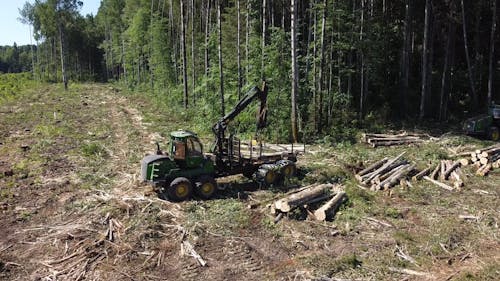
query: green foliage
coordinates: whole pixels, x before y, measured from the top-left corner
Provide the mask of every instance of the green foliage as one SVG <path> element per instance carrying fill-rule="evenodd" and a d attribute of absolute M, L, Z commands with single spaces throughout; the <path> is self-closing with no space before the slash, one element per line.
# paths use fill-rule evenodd
<path fill-rule="evenodd" d="M 81 146 L 81 148 L 82 154 L 87 157 L 104 157 L 108 155 L 107 152 L 104 147 L 103 147 L 98 143 L 86 143 Z"/>

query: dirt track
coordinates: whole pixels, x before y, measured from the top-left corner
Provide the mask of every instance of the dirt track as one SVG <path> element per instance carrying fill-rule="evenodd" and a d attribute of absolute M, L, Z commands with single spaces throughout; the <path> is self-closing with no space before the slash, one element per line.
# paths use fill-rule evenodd
<path fill-rule="evenodd" d="M 247 202 L 275 195 L 270 191 L 257 190 L 251 183 L 242 183 L 233 190 L 222 191 L 217 199 L 205 202 L 193 201 L 176 204 L 158 199 L 152 190 L 138 181 L 139 161 L 160 137 L 145 121 L 141 111 L 147 111 L 147 102 L 123 96 L 116 89 L 102 85 L 81 85 L 65 94 L 53 86 L 43 86 L 21 101 L 2 106 L 0 112 L 0 185 L 1 189 L 0 252 L 0 279 L 7 280 L 297 280 L 308 280 L 321 277 L 363 280 L 399 279 L 440 280 L 486 271 L 486 277 L 499 272 L 498 207 L 498 186 L 487 182 L 480 187 L 491 195 L 485 196 L 453 195 L 441 203 L 439 197 L 448 195 L 438 190 L 425 194 L 416 194 L 416 199 L 404 195 L 374 197 L 359 192 L 360 198 L 367 197 L 366 206 L 351 202 L 345 216 L 340 212 L 338 222 L 319 224 L 294 219 L 284 220 L 277 226 L 271 224 L 265 210 L 246 210 Z M 180 255 L 181 239 L 187 239 L 207 262 L 208 267 L 201 267 L 192 256 Z M 442 217 L 454 218 L 464 212 L 479 212 L 484 219 L 476 224 L 450 219 L 449 225 L 443 225 Z M 418 259 L 414 262 L 402 261 L 393 251 L 398 247 Z M 408 267 L 423 275 L 394 272 L 391 267 L 401 268 Z M 444 235 L 424 244 L 420 237 L 435 237 L 434 232 Z M 371 208 L 355 218 L 360 207 Z M 393 215 L 387 206 L 397 211 Z M 331 164 L 335 160 L 325 157 Z"/>

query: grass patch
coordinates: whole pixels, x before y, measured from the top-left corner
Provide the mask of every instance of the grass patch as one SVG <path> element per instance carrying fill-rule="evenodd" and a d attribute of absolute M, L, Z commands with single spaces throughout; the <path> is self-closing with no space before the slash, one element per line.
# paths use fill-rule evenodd
<path fill-rule="evenodd" d="M 226 199 L 222 200 L 217 200 L 194 202 L 190 202 L 186 209 L 187 217 L 187 221 L 190 226 L 200 225 L 207 228 L 212 231 L 224 235 L 229 235 L 234 234 L 239 230 L 248 227 L 250 222 L 250 215 L 244 203 L 234 199 Z"/>

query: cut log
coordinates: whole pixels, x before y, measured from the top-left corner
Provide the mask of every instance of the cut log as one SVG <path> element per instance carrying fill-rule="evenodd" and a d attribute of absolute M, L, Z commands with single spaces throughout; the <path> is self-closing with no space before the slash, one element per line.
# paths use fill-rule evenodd
<path fill-rule="evenodd" d="M 438 163 L 433 171 L 430 176 L 430 178 L 435 179 L 437 178 L 440 168 L 441 165 L 442 164 Z"/>
<path fill-rule="evenodd" d="M 452 191 L 454 190 L 454 188 L 448 185 L 433 179 L 427 176 L 426 176 L 423 178 L 438 186 L 442 188 L 447 190 Z"/>
<path fill-rule="evenodd" d="M 480 157 L 482 158 L 479 158 L 479 163 L 480 161 L 481 165 L 484 165 L 488 163 L 489 161 L 489 159 L 484 157 Z"/>
<path fill-rule="evenodd" d="M 484 176 L 488 174 L 490 171 L 492 167 L 492 165 L 493 164 L 489 163 L 487 164 L 486 164 L 479 169 L 476 174 L 480 176 Z"/>
<path fill-rule="evenodd" d="M 406 165 L 403 169 L 392 176 L 382 185 L 385 188 L 390 188 L 396 184 L 402 178 L 406 176 L 409 172 L 413 170 L 415 165 L 411 164 L 413 165 Z"/>
<path fill-rule="evenodd" d="M 330 211 L 331 212 L 335 213 L 336 211 L 344 201 L 346 197 L 346 193 L 342 191 L 338 193 L 335 196 L 314 212 L 314 216 L 316 220 L 322 221 L 326 220 L 327 215 Z"/>
<path fill-rule="evenodd" d="M 465 158 L 462 158 L 458 160 L 460 162 L 461 166 L 468 166 L 469 164 L 469 160 Z"/>
<path fill-rule="evenodd" d="M 384 141 L 374 142 L 371 144 L 373 148 L 380 146 L 389 146 L 405 144 L 411 144 L 415 143 L 424 142 L 421 140 L 401 140 L 397 141 Z"/>
<path fill-rule="evenodd" d="M 365 175 L 370 172 L 371 172 L 376 169 L 380 167 L 389 160 L 387 159 L 389 158 L 385 157 L 379 161 L 376 162 L 359 172 L 358 171 L 357 175 L 361 176 Z"/>
<path fill-rule="evenodd" d="M 313 199 L 325 195 L 326 189 L 330 189 L 335 186 L 331 184 L 321 184 L 301 191 L 290 195 L 284 198 L 278 200 L 274 203 L 275 209 L 286 213 L 299 206 L 306 204 Z"/>
<path fill-rule="evenodd" d="M 431 171 L 431 167 L 430 166 L 426 168 L 418 173 L 414 176 L 412 177 L 412 181 L 417 181 L 421 179 L 422 179 L 423 176 L 427 176 Z"/>
<path fill-rule="evenodd" d="M 444 173 L 444 178 L 445 180 L 448 179 L 449 175 L 457 168 L 460 167 L 460 163 L 461 162 L 457 161 L 455 162 L 449 166 L 445 172 Z"/>
<path fill-rule="evenodd" d="M 440 165 L 440 179 L 443 180 L 444 180 L 444 174 L 446 170 L 446 162 L 445 160 L 441 160 Z"/>
<path fill-rule="evenodd" d="M 388 168 L 389 170 L 385 174 L 381 175 L 377 175 L 371 182 L 373 184 L 379 184 L 399 171 L 404 168 L 404 167 L 407 163 L 406 161 L 402 161 L 395 164 Z"/>
<path fill-rule="evenodd" d="M 372 175 L 366 179 L 365 180 L 364 182 L 367 183 L 371 181 L 376 175 L 383 173 L 389 170 L 389 167 L 392 165 L 407 152 L 403 152 L 394 158 L 388 161 L 383 165 L 372 173 Z"/>

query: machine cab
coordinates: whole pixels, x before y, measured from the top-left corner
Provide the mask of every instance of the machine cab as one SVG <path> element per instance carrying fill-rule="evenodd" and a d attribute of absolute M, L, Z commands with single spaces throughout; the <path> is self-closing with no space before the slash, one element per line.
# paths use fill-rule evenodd
<path fill-rule="evenodd" d="M 189 131 L 181 130 L 179 131 L 175 131 L 170 134 L 171 139 L 170 144 L 170 154 L 174 159 L 177 164 L 182 167 L 189 168 L 193 168 L 200 167 L 203 163 L 204 158 L 203 153 L 203 147 L 199 139 L 195 133 Z"/>

